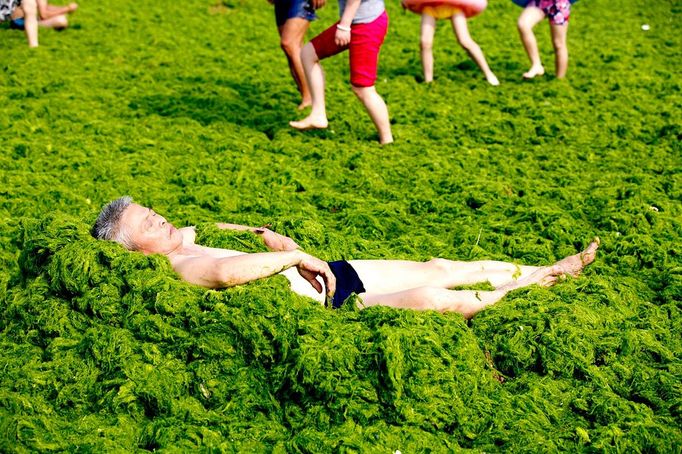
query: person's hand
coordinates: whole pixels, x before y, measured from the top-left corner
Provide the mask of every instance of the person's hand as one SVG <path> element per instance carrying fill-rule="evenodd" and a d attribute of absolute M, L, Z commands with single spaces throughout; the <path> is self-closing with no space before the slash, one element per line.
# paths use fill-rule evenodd
<path fill-rule="evenodd" d="M 326 293 L 327 297 L 332 298 L 336 289 L 336 279 L 327 262 L 305 253 L 301 253 L 301 259 L 297 265 L 297 269 L 300 275 L 309 282 L 318 293 L 323 293 L 323 287 L 317 279 L 318 276 L 321 277 L 325 285 L 327 291 Z"/>
<path fill-rule="evenodd" d="M 351 34 L 350 29 L 348 30 L 343 30 L 339 28 L 338 29 L 338 25 L 337 28 L 335 36 L 335 42 L 337 46 L 344 47 L 348 46 L 350 42 L 351 38 Z"/>
<path fill-rule="evenodd" d="M 312 0 L 312 2 L 313 8 L 317 10 L 317 9 L 321 8 L 326 4 L 326 0 Z"/>
<path fill-rule="evenodd" d="M 75 3 L 70 3 L 67 7 L 69 11 L 69 12 L 73 12 L 77 10 L 78 8 L 78 4 L 74 2 Z"/>
<path fill-rule="evenodd" d="M 288 251 L 298 249 L 299 245 L 289 237 L 276 233 L 265 227 L 254 229 L 254 232 L 262 237 L 267 248 L 273 251 Z"/>

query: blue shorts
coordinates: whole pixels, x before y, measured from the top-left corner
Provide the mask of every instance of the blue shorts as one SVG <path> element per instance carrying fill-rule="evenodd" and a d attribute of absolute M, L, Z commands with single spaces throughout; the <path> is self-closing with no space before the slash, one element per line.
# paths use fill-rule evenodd
<path fill-rule="evenodd" d="M 288 19 L 297 18 L 301 18 L 310 21 L 317 19 L 311 0 L 275 0 L 275 15 L 278 28 L 279 27 L 283 26 Z"/>

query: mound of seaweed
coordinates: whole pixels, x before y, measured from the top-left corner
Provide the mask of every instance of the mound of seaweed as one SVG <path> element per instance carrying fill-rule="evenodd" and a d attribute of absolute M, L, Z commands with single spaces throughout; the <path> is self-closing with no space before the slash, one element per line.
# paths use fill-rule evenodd
<path fill-rule="evenodd" d="M 233 450 L 279 450 L 313 452 L 347 447 L 360 450 L 377 445 L 417 449 L 421 447 L 470 445 L 488 426 L 498 386 L 474 335 L 460 316 L 389 310 L 331 311 L 289 292 L 282 277 L 223 291 L 208 291 L 179 281 L 165 258 L 126 252 L 117 244 L 91 239 L 83 222 L 59 215 L 39 222 L 26 220 L 18 237 L 21 275 L 6 296 L 2 316 L 3 373 L 1 379 L 2 450 L 19 445 L 29 449 L 135 449 L 216 447 Z M 202 227 L 206 242 L 249 245 L 244 233 L 235 234 Z"/>
<path fill-rule="evenodd" d="M 210 448 L 232 451 L 325 452 L 336 450 L 402 449 L 406 452 L 468 448 L 490 450 L 605 449 L 665 451 L 680 443 L 680 365 L 667 345 L 679 346 L 679 290 L 657 305 L 632 305 L 645 290 L 627 282 L 614 291 L 598 276 L 553 290 L 535 289 L 515 293 L 508 301 L 478 315 L 469 327 L 459 315 L 375 308 L 332 311 L 289 292 L 284 278 L 278 277 L 224 291 L 209 291 L 179 281 L 164 257 L 129 253 L 115 243 L 94 240 L 83 221 L 56 215 L 41 221 L 25 220 L 17 237 L 20 271 L 3 302 L 0 341 L 4 352 L 0 382 L 0 414 L 2 418 L 1 450 L 23 447 L 30 450 Z M 201 225 L 198 229 L 200 243 L 252 251 L 263 249 L 256 235 Z M 308 227 L 294 238 L 311 247 L 330 241 L 313 222 L 286 221 L 292 227 Z M 500 371 L 507 378 L 502 385 L 498 380 Z"/>

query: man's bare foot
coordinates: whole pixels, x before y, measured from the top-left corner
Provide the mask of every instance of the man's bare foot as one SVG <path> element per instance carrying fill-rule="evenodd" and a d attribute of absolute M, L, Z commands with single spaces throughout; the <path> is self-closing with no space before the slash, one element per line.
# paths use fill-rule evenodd
<path fill-rule="evenodd" d="M 393 143 L 394 140 L 392 135 L 389 135 L 389 136 L 382 138 L 380 138 L 379 143 L 380 141 L 380 145 L 387 145 Z"/>
<path fill-rule="evenodd" d="M 303 99 L 299 105 L 298 106 L 298 110 L 302 110 L 312 105 L 312 101 L 309 99 Z"/>
<path fill-rule="evenodd" d="M 531 79 L 537 76 L 541 76 L 544 75 L 545 71 L 543 66 L 541 65 L 537 65 L 539 66 L 532 66 L 527 72 L 523 74 L 523 78 L 526 79 Z"/>
<path fill-rule="evenodd" d="M 490 73 L 492 74 L 486 75 L 486 79 L 489 84 L 493 86 L 499 86 L 500 84 L 499 80 L 497 78 L 494 74 Z"/>
<path fill-rule="evenodd" d="M 297 121 L 289 121 L 290 126 L 298 130 L 323 129 L 328 128 L 328 122 L 326 117 L 314 117 L 311 115 L 301 120 Z"/>
<path fill-rule="evenodd" d="M 504 284 L 495 288 L 498 290 L 509 291 L 535 284 L 545 287 L 549 287 L 553 285 L 562 277 L 568 275 L 575 277 L 579 275 L 583 268 L 591 263 L 595 260 L 597 250 L 601 241 L 596 236 L 594 239 L 583 252 L 565 258 L 557 262 L 553 265 L 540 268 L 524 278 Z"/>
<path fill-rule="evenodd" d="M 583 252 L 565 258 L 555 263 L 553 268 L 557 268 L 559 274 L 568 275 L 575 277 L 579 275 L 584 267 L 595 261 L 596 253 L 600 243 L 599 237 L 595 237 L 594 239 Z"/>

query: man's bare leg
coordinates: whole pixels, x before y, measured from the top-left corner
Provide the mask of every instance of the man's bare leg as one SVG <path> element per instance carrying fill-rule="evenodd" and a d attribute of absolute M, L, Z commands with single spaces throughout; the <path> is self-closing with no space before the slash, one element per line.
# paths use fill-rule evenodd
<path fill-rule="evenodd" d="M 495 86 L 499 85 L 499 81 L 490 68 L 484 55 L 480 47 L 470 36 L 468 29 L 466 16 L 461 12 L 452 16 L 451 23 L 458 42 L 474 61 L 484 74 L 486 79 L 491 85 Z"/>
<path fill-rule="evenodd" d="M 301 59 L 301 50 L 304 37 L 309 25 L 309 21 L 301 18 L 291 18 L 286 21 L 283 26 L 278 28 L 280 36 L 280 45 L 287 58 L 291 74 L 296 84 L 301 95 L 301 102 L 298 108 L 302 109 L 311 105 L 312 100 Z"/>
<path fill-rule="evenodd" d="M 422 14 L 421 19 L 420 46 L 420 52 L 424 78 L 424 83 L 429 83 L 433 81 L 433 55 L 432 51 L 434 35 L 435 33 L 436 19 L 432 16 L 428 14 Z"/>
<path fill-rule="evenodd" d="M 353 91 L 360 101 L 362 102 L 370 116 L 379 134 L 379 140 L 382 145 L 392 143 L 393 139 L 387 107 L 382 97 L 376 91 L 375 86 L 367 87 L 362 87 L 352 86 Z"/>
<path fill-rule="evenodd" d="M 301 59 L 304 70 L 311 93 L 312 99 L 312 109 L 309 115 L 304 119 L 297 121 L 290 121 L 289 123 L 293 128 L 301 130 L 316 129 L 322 129 L 327 128 L 328 122 L 326 114 L 325 97 L 325 87 L 324 74 L 318 57 L 312 44 L 308 42 L 301 51 Z"/>
<path fill-rule="evenodd" d="M 466 262 L 437 258 L 426 262 L 420 262 L 401 260 L 351 260 L 350 263 L 356 271 L 363 282 L 367 292 L 376 294 L 393 293 L 420 287 L 438 287 L 447 289 L 459 286 L 487 282 L 497 289 L 501 289 L 506 285 L 512 286 L 538 271 L 547 267 L 528 266 L 499 261 L 480 261 Z M 576 275 L 587 265 L 593 261 L 600 241 L 596 238 L 583 252 L 565 258 L 555 263 L 563 274 Z"/>
<path fill-rule="evenodd" d="M 524 278 L 506 286 L 502 289 L 487 291 L 461 290 L 457 291 L 436 287 L 420 287 L 389 294 L 364 293 L 359 295 L 365 307 L 380 305 L 404 309 L 423 310 L 434 310 L 442 312 L 457 312 L 469 319 L 488 306 L 493 305 L 511 291 L 520 288 L 535 284 L 546 285 L 551 285 L 554 281 L 553 277 L 563 272 L 555 266 L 541 268 Z"/>
<path fill-rule="evenodd" d="M 391 293 L 426 286 L 440 287 L 448 289 L 458 286 L 489 282 L 494 288 L 527 277 L 541 267 L 520 265 L 498 261 L 480 261 L 466 262 L 437 258 L 424 262 L 419 262 L 403 260 L 353 260 L 349 262 L 359 275 L 367 290 L 372 293 Z"/>
<path fill-rule="evenodd" d="M 479 291 L 467 290 L 453 291 L 441 287 L 427 286 L 410 289 L 392 293 L 373 293 L 369 291 L 359 295 L 365 307 L 380 305 L 406 309 L 448 311 L 459 312 L 468 319 L 488 306 L 493 305 L 511 291 L 517 289 L 536 284 L 546 286 L 554 285 L 557 277 L 568 275 L 577 276 L 583 268 L 594 261 L 599 244 L 599 239 L 595 238 L 593 242 L 581 253 L 566 257 L 551 266 L 538 268 L 524 278 L 504 284 L 492 291 Z"/>
<path fill-rule="evenodd" d="M 553 45 L 555 52 L 555 60 L 556 78 L 564 78 L 566 74 L 568 65 L 568 51 L 566 41 L 568 23 L 561 25 L 550 24 Z"/>
<path fill-rule="evenodd" d="M 534 7 L 526 7 L 519 17 L 517 26 L 525 49 L 531 62 L 531 67 L 527 72 L 523 74 L 524 78 L 528 79 L 543 75 L 544 71 L 541 61 L 536 39 L 532 28 L 545 18 L 545 14 L 540 8 Z"/>

